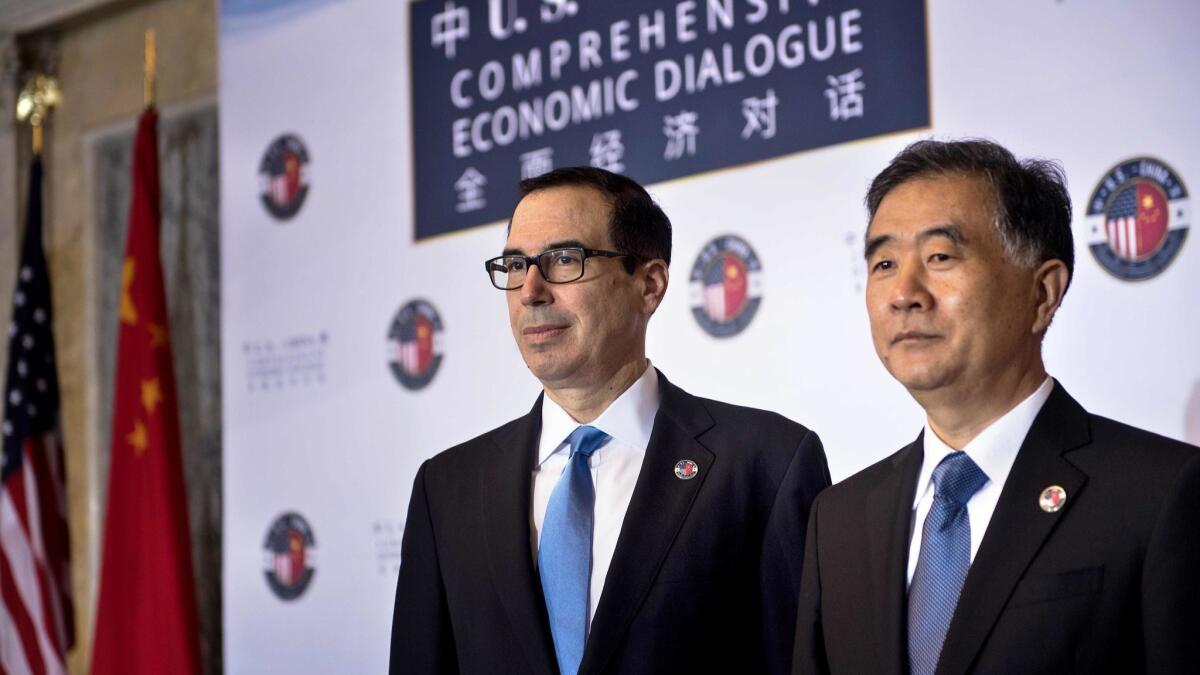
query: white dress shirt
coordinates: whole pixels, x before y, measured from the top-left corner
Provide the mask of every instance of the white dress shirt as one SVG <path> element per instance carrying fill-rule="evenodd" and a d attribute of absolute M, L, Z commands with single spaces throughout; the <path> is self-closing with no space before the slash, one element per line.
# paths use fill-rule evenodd
<path fill-rule="evenodd" d="M 988 477 L 988 481 L 968 500 L 967 507 L 970 524 L 970 560 L 973 562 L 998 501 L 1001 491 L 1018 453 L 1034 421 L 1053 389 L 1053 380 L 1048 376 L 1037 390 L 982 431 L 962 449 Z M 935 490 L 931 478 L 934 468 L 948 455 L 955 452 L 936 435 L 927 422 L 923 431 L 924 459 L 918 478 L 910 530 L 910 545 L 907 569 L 907 581 L 911 584 L 917 566 L 925 519 L 931 508 Z"/>
<path fill-rule="evenodd" d="M 660 402 L 658 379 L 656 370 L 649 363 L 644 373 L 597 418 L 589 424 L 612 437 L 590 457 L 589 464 L 595 489 L 594 522 L 587 631 L 596 610 L 621 529 L 640 471 Z M 570 449 L 565 440 L 580 424 L 546 395 L 542 404 L 542 423 L 537 464 L 532 473 L 532 544 L 535 567 L 542 528 L 551 495 L 568 463 Z"/>

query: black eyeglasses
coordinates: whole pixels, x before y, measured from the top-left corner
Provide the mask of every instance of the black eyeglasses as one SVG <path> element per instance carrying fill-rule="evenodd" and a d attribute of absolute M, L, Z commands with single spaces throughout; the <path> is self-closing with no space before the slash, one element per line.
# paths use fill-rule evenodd
<path fill-rule="evenodd" d="M 521 287 L 524 283 L 530 266 L 538 267 L 544 280 L 550 283 L 561 284 L 576 281 L 584 275 L 586 259 L 592 257 L 618 258 L 623 257 L 634 257 L 629 254 L 578 247 L 567 247 L 547 250 L 535 256 L 513 255 L 503 255 L 488 260 L 484 263 L 492 284 L 499 290 L 513 290 Z"/>

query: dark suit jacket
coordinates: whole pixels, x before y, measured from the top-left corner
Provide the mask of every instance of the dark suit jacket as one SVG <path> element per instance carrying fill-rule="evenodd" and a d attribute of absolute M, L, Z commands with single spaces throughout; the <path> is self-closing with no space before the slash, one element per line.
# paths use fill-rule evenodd
<path fill-rule="evenodd" d="M 826 461 L 817 435 L 776 414 L 693 397 L 659 376 L 661 404 L 586 645 L 579 673 L 785 672 L 789 669 L 808 508 L 818 492 L 830 483 Z M 531 550 L 531 485 L 541 421 L 541 398 L 527 415 L 426 461 L 416 476 L 404 537 L 392 632 L 391 673 L 557 673 L 557 667 L 542 593 Z M 691 481 L 675 478 L 674 467 L 680 459 L 693 459 L 700 471 Z"/>
<path fill-rule="evenodd" d="M 1091 414 L 1056 384 L 1019 451 L 966 580 L 944 646 L 937 673 L 1200 673 L 1200 449 Z M 907 671 L 906 574 L 912 504 L 924 448 L 920 436 L 915 443 L 824 492 L 813 505 L 806 548 L 794 667 L 794 673 L 903 673 Z M 1065 488 L 1068 497 L 1061 511 L 1045 513 L 1037 501 L 1042 490 L 1051 484 Z"/>

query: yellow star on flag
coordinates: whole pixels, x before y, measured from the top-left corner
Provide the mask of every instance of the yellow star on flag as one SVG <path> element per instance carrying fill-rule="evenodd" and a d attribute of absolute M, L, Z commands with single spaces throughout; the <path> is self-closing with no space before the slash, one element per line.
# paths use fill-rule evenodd
<path fill-rule="evenodd" d="M 153 414 L 157 405 L 162 401 L 162 394 L 158 378 L 141 381 L 141 400 L 148 413 Z"/>
<path fill-rule="evenodd" d="M 135 264 L 133 258 L 126 258 L 123 265 L 122 276 L 122 287 L 119 314 L 121 322 L 128 325 L 136 325 L 138 318 L 137 310 L 131 295 L 131 289 L 134 278 L 135 270 Z"/>
<path fill-rule="evenodd" d="M 133 448 L 136 455 L 142 455 L 147 449 L 149 444 L 148 433 L 144 425 L 140 420 L 136 420 L 134 430 L 127 435 L 127 441 Z"/>
<path fill-rule="evenodd" d="M 167 340 L 167 333 L 163 326 L 152 323 L 148 325 L 148 330 L 150 334 L 152 348 L 159 348 L 166 344 Z"/>

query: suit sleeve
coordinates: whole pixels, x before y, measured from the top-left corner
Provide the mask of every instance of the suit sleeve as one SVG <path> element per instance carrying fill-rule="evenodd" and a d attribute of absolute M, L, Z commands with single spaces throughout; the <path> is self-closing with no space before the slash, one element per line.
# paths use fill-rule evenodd
<path fill-rule="evenodd" d="M 796 449 L 777 494 L 766 529 L 760 566 L 760 595 L 762 599 L 762 627 L 766 672 L 784 674 L 791 672 L 797 603 L 800 588 L 805 538 L 810 509 L 818 493 L 830 484 L 830 476 L 822 444 L 816 433 L 807 430 Z"/>
<path fill-rule="evenodd" d="M 803 571 L 798 602 L 792 671 L 793 675 L 816 675 L 830 672 L 824 649 L 824 639 L 822 626 L 820 568 L 818 552 L 819 498 L 812 506 L 809 522 L 803 562 Z"/>
<path fill-rule="evenodd" d="M 1200 453 L 1185 463 L 1177 481 L 1170 489 L 1159 522 L 1148 545 L 1143 580 L 1143 633 L 1147 673 L 1194 673 L 1200 658 L 1200 564 L 1200 538 L 1197 534 L 1197 526 L 1200 522 Z"/>
<path fill-rule="evenodd" d="M 415 480 L 402 542 L 402 557 L 395 600 L 390 659 L 390 674 L 397 675 L 401 673 L 416 674 L 454 673 L 458 671 L 453 636 L 437 552 L 425 485 L 426 465 L 422 465 Z"/>

